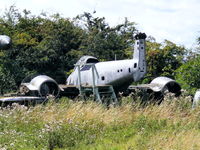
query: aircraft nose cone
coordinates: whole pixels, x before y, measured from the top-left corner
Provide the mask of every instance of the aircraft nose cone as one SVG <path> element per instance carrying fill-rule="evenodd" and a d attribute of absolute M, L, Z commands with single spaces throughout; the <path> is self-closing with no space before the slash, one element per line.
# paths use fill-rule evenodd
<path fill-rule="evenodd" d="M 11 43 L 11 38 L 8 36 L 4 35 L 0 35 L 0 49 L 8 49 L 10 47 Z"/>

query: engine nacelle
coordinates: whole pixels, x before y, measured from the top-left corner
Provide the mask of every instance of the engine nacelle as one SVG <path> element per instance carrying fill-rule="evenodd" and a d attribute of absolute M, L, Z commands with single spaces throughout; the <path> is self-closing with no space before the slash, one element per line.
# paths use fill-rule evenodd
<path fill-rule="evenodd" d="M 166 77 L 158 77 L 151 81 L 150 85 L 149 83 L 149 88 L 154 92 L 159 92 L 163 93 L 167 90 L 168 92 L 173 93 L 177 96 L 179 96 L 181 93 L 181 86 L 174 80 L 170 78 Z"/>
<path fill-rule="evenodd" d="M 50 96 L 58 97 L 58 96 L 60 93 L 60 89 L 56 81 L 53 79 L 45 75 L 40 75 L 35 77 L 28 83 L 21 83 L 20 88 L 20 93 L 24 95 L 35 96 L 46 97 L 52 95 Z"/>
<path fill-rule="evenodd" d="M 164 98 L 165 93 L 173 93 L 176 95 L 174 96 L 179 96 L 181 93 L 181 86 L 174 80 L 167 77 L 158 77 L 153 80 L 152 80 L 150 84 L 145 84 L 134 86 L 129 86 L 129 92 L 131 92 L 135 90 L 136 89 L 138 89 L 142 91 L 142 95 L 144 96 L 145 100 L 146 100 L 147 95 L 149 95 L 149 99 L 158 100 L 160 103 Z"/>
<path fill-rule="evenodd" d="M 3 50 L 10 48 L 11 44 L 11 38 L 8 36 L 4 35 L 0 35 L 0 49 L 5 49 Z"/>

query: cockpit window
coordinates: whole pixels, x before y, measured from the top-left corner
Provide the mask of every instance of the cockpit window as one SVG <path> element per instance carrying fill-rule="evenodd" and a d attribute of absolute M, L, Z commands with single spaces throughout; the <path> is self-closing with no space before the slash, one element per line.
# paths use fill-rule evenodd
<path fill-rule="evenodd" d="M 98 60 L 93 58 L 89 58 L 86 62 L 87 63 L 98 63 L 99 61 Z"/>
<path fill-rule="evenodd" d="M 91 65 L 84 65 L 81 69 L 81 71 L 85 71 L 88 70 L 93 66 Z"/>

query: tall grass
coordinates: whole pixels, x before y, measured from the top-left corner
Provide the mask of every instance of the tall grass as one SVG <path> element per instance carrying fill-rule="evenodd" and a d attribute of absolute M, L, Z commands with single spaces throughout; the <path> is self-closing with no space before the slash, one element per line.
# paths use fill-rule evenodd
<path fill-rule="evenodd" d="M 200 108 L 191 109 L 191 97 L 183 97 L 175 98 L 171 95 L 168 95 L 160 105 L 151 104 L 145 105 L 141 104 L 139 100 L 135 101 L 130 97 L 122 98 L 122 102 L 121 106 L 113 107 L 108 108 L 104 106 L 91 101 L 84 102 L 80 101 L 76 102 L 62 97 L 58 103 L 50 102 L 45 105 L 38 105 L 34 107 L 27 107 L 15 104 L 11 107 L 1 108 L 0 113 L 0 149 L 70 149 L 113 150 L 118 150 L 125 149 L 129 150 L 166 149 L 188 150 L 189 149 L 200 149 L 200 142 L 198 142 L 200 138 Z"/>

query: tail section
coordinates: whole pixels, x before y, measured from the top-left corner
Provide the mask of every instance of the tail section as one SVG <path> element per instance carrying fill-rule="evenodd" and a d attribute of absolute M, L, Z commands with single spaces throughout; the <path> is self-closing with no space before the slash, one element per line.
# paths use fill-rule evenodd
<path fill-rule="evenodd" d="M 136 81 L 137 81 L 144 77 L 144 75 L 145 75 L 147 71 L 146 58 L 146 51 L 145 44 L 146 34 L 144 33 L 140 33 L 135 36 L 136 41 L 135 39 L 134 54 L 133 53 L 134 68 L 135 72 L 133 76 L 135 82 Z"/>

